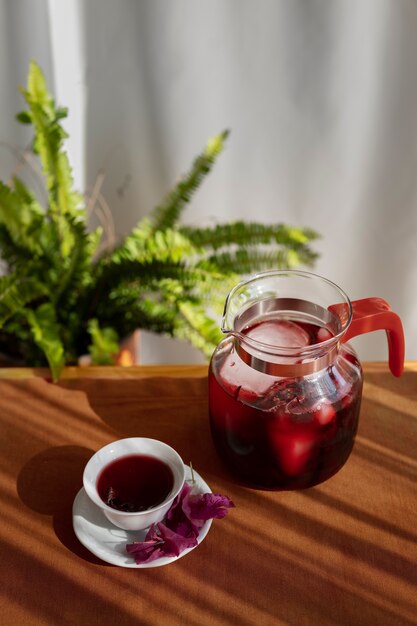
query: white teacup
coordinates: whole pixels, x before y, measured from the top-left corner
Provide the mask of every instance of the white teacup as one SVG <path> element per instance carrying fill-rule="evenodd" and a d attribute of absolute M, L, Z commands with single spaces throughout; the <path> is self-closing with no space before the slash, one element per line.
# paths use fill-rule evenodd
<path fill-rule="evenodd" d="M 125 530 L 142 530 L 162 520 L 183 486 L 185 478 L 185 470 L 183 461 L 175 450 L 163 442 L 149 438 L 135 437 L 115 441 L 98 450 L 91 458 L 84 469 L 83 480 L 84 489 L 92 502 L 100 508 L 111 523 Z M 98 480 L 103 469 L 114 461 L 122 457 L 126 457 L 131 455 L 145 455 L 153 457 L 166 464 L 171 469 L 173 476 L 173 484 L 171 490 L 162 502 L 146 510 L 131 512 L 118 510 L 110 506 L 100 497 L 97 487 Z"/>

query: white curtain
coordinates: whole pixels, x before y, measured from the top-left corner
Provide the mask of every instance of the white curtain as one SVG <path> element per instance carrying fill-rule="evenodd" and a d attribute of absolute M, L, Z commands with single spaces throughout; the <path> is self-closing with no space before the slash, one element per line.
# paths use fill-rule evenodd
<path fill-rule="evenodd" d="M 85 191 L 102 172 L 105 177 L 102 191 L 113 212 L 118 235 L 126 232 L 159 201 L 211 135 L 229 127 L 232 132 L 225 152 L 184 215 L 184 222 L 207 223 L 240 218 L 312 226 L 323 236 L 316 247 L 322 255 L 314 270 L 336 282 L 354 299 L 376 295 L 386 298 L 402 317 L 406 333 L 408 358 L 417 358 L 417 7 L 414 0 L 0 0 L 0 177 L 5 179 L 13 166 L 13 148 L 25 146 L 30 137 L 13 121 L 23 102 L 15 86 L 25 83 L 29 60 L 34 57 L 43 68 L 59 103 L 70 108 L 68 146 L 78 187 Z M 144 362 L 195 360 L 198 354 L 147 335 L 143 343 Z M 363 359 L 385 359 L 387 350 L 383 332 L 353 341 Z"/>

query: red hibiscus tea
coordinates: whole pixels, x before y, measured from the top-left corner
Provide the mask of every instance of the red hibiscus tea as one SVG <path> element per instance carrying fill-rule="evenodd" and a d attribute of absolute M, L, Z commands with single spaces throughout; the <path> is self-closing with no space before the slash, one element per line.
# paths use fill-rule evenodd
<path fill-rule="evenodd" d="M 340 357 L 319 372 L 292 378 L 276 377 L 254 369 L 245 363 L 237 353 L 231 337 L 213 356 L 209 378 L 210 418 L 212 434 L 217 450 L 228 467 L 240 480 L 255 487 L 277 489 L 296 489 L 309 487 L 325 480 L 338 471 L 346 461 L 352 449 L 357 428 L 361 394 L 361 368 L 355 353 L 347 346 L 340 346 Z M 257 341 L 288 347 L 317 345 L 334 337 L 329 329 L 315 324 L 297 320 L 269 319 L 249 327 L 243 332 Z"/>
<path fill-rule="evenodd" d="M 157 506 L 163 502 L 170 493 L 174 485 L 174 477 L 171 468 L 164 462 L 153 456 L 141 454 L 134 454 L 121 457 L 111 462 L 102 470 L 97 479 L 97 490 L 103 502 L 112 508 L 120 511 L 131 512 L 145 511 Z"/>

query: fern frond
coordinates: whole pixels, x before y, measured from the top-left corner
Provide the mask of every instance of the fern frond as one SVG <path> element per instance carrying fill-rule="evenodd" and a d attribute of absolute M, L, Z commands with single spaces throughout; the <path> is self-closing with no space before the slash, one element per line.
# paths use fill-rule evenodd
<path fill-rule="evenodd" d="M 45 212 L 36 198 L 23 181 L 14 175 L 12 181 L 15 195 L 19 199 L 27 214 L 30 212 L 30 217 L 29 218 L 31 222 L 35 218 L 43 217 Z"/>
<path fill-rule="evenodd" d="M 221 283 L 225 280 L 224 272 L 212 265 L 210 271 L 203 265 L 187 265 L 185 260 L 181 263 L 158 261 L 155 260 L 147 263 L 136 261 L 127 261 L 121 264 L 109 267 L 103 276 L 106 281 L 111 284 L 115 278 L 119 283 L 126 282 L 134 282 L 146 287 L 159 283 L 165 279 L 169 280 L 173 279 L 182 283 L 186 288 L 190 288 L 194 286 L 198 289 L 212 289 L 217 283 Z"/>
<path fill-rule="evenodd" d="M 318 238 L 319 235 L 313 230 L 293 227 L 283 224 L 264 224 L 253 222 L 236 221 L 224 224 L 218 224 L 214 227 L 198 228 L 187 226 L 180 228 L 180 232 L 186 237 L 195 245 L 202 248 L 210 248 L 217 251 L 223 247 L 235 244 L 242 246 L 250 245 L 252 246 L 264 244 L 275 243 L 285 246 L 302 246 L 307 244 L 314 239 Z"/>
<path fill-rule="evenodd" d="M 176 230 L 169 228 L 163 231 L 160 230 L 153 232 L 149 220 L 143 220 L 116 248 L 110 255 L 103 256 L 96 264 L 97 268 L 111 264 L 117 264 L 127 260 L 132 260 L 140 262 L 149 263 L 155 261 L 178 263 L 184 259 L 195 256 L 198 252 L 197 248 L 191 243 L 189 239 Z"/>
<path fill-rule="evenodd" d="M 33 125 L 35 130 L 34 151 L 39 155 L 43 170 L 47 178 L 47 185 L 49 193 L 50 209 L 72 214 L 80 205 L 80 196 L 72 190 L 73 183 L 71 171 L 66 153 L 62 149 L 64 140 L 68 137 L 59 120 L 67 116 L 67 110 L 56 106 L 54 100 L 48 91 L 45 78 L 39 66 L 33 60 L 30 64 L 26 91 L 21 89 L 29 108 L 26 113 Z"/>
<path fill-rule="evenodd" d="M 81 219 L 85 218 L 80 210 L 82 203 L 81 196 L 73 190 L 73 178 L 67 155 L 62 147 L 67 135 L 59 121 L 67 115 L 66 109 L 56 107 L 54 100 L 48 91 L 44 75 L 38 65 L 32 60 L 29 71 L 27 89 L 22 91 L 29 108 L 19 120 L 30 120 L 34 127 L 35 135 L 33 150 L 39 155 L 44 175 L 45 173 L 48 195 L 48 212 L 57 225 L 63 257 L 67 255 L 73 247 L 74 243 L 70 229 L 67 229 L 66 214 Z"/>
<path fill-rule="evenodd" d="M 197 250 L 186 238 L 175 230 L 169 229 L 152 233 L 150 223 L 145 220 L 120 244 L 112 254 L 101 257 L 97 262 L 94 269 L 95 295 L 97 299 L 97 293 L 106 293 L 119 284 L 131 283 L 145 287 L 152 285 L 165 278 L 183 280 L 189 284 L 192 280 L 196 282 L 204 278 L 204 270 L 198 270 L 193 273 L 192 264 L 187 268 L 187 262 L 197 256 Z"/>
<path fill-rule="evenodd" d="M 161 203 L 153 211 L 151 217 L 154 231 L 163 230 L 173 227 L 178 221 L 185 206 L 190 200 L 193 194 L 199 186 L 204 178 L 210 171 L 217 157 L 223 149 L 224 143 L 230 131 L 226 130 L 209 140 L 204 150 L 194 161 L 188 173 L 183 176 L 183 177 Z"/>
<path fill-rule="evenodd" d="M 99 303 L 96 312 L 101 324 L 110 324 L 117 329 L 122 337 L 128 335 L 138 328 L 164 334 L 172 335 L 175 322 L 178 312 L 178 307 L 175 300 L 164 297 L 164 294 L 158 291 L 145 293 L 140 287 L 126 287 L 120 286 L 110 294 L 108 298 Z"/>
<path fill-rule="evenodd" d="M 176 302 L 156 301 L 149 297 L 143 297 L 139 302 L 138 300 L 132 310 L 131 315 L 132 323 L 134 319 L 140 323 L 134 328 L 142 328 L 152 332 L 170 335 L 174 334 L 175 320 L 178 314 Z"/>
<path fill-rule="evenodd" d="M 102 233 L 101 227 L 91 233 L 87 233 L 83 224 L 69 216 L 68 224 L 72 231 L 75 244 L 67 258 L 63 259 L 59 280 L 56 290 L 53 294 L 53 301 L 59 310 L 58 303 L 65 304 L 66 308 L 70 309 L 77 299 L 81 290 L 92 284 L 93 280 L 91 274 L 92 259 L 98 247 Z"/>
<path fill-rule="evenodd" d="M 30 249 L 22 244 L 18 245 L 12 238 L 8 229 L 4 225 L 0 223 L 0 250 L 1 260 L 7 265 L 8 271 L 18 271 L 19 267 L 24 267 L 33 260 L 34 254 Z"/>
<path fill-rule="evenodd" d="M 181 316 L 178 318 L 175 326 L 174 335 L 179 338 L 188 340 L 197 348 L 203 352 L 208 359 L 210 357 L 216 345 L 218 344 L 222 337 L 218 322 L 209 317 L 201 305 L 190 302 L 184 302 L 179 305 Z"/>
<path fill-rule="evenodd" d="M 65 361 L 65 353 L 63 344 L 60 335 L 60 327 L 56 318 L 55 309 L 51 303 L 44 303 L 35 310 L 30 309 L 24 311 L 26 317 L 32 331 L 34 341 L 44 353 L 48 362 L 54 382 L 58 380 Z"/>
<path fill-rule="evenodd" d="M 88 351 L 91 357 L 93 365 L 110 365 L 114 364 L 115 358 L 118 352 L 119 346 L 119 338 L 114 328 L 100 326 L 97 319 L 91 319 L 88 324 L 88 331 L 91 337 L 92 343 L 88 346 Z"/>
<path fill-rule="evenodd" d="M 41 250 L 38 239 L 33 236 L 33 231 L 41 222 L 44 214 L 41 208 L 31 196 L 26 193 L 27 191 L 20 180 L 17 183 L 17 188 L 14 190 L 6 186 L 0 180 L 0 222 L 7 230 L 13 243 L 20 248 L 24 248 L 29 252 L 33 254 L 39 254 Z"/>
<path fill-rule="evenodd" d="M 227 251 L 212 255 L 207 258 L 208 262 L 220 268 L 225 272 L 232 272 L 236 274 L 247 274 L 254 271 L 259 271 L 271 269 L 290 269 L 300 265 L 311 266 L 318 255 L 306 247 L 301 247 L 297 250 L 284 248 L 279 248 L 268 249 L 250 248 L 240 248 L 233 252 Z"/>
<path fill-rule="evenodd" d="M 10 275 L 0 276 L 0 326 L 2 326 L 6 321 L 17 313 L 22 311 L 27 305 L 46 295 L 46 287 L 35 278 L 21 277 L 16 274 L 8 274 Z"/>

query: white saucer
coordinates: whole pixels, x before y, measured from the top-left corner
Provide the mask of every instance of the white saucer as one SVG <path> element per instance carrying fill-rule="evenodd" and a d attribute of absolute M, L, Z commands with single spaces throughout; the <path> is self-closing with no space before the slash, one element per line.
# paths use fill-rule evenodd
<path fill-rule="evenodd" d="M 73 528 L 78 539 L 89 551 L 107 563 L 129 568 L 146 568 L 162 566 L 177 560 L 194 549 L 194 547 L 185 549 L 178 557 L 162 557 L 149 563 L 136 564 L 133 557 L 127 553 L 125 547 L 127 543 L 144 540 L 147 530 L 139 531 L 126 531 L 111 524 L 100 509 L 89 499 L 83 487 L 78 493 L 73 504 Z M 197 472 L 193 470 L 196 488 L 199 493 L 211 493 L 211 489 Z M 209 530 L 212 523 L 211 519 L 206 521 L 201 529 L 197 540 L 199 544 L 203 541 Z M 191 481 L 191 469 L 185 465 L 185 481 Z"/>

